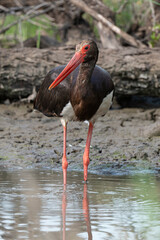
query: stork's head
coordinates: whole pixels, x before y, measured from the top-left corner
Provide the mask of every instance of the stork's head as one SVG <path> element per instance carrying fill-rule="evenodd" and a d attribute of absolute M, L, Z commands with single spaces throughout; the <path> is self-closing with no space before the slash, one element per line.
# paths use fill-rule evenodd
<path fill-rule="evenodd" d="M 91 62 L 89 61 L 94 60 L 96 63 L 98 56 L 98 48 L 96 43 L 92 40 L 83 40 L 81 43 L 77 44 L 76 49 L 76 51 L 74 55 L 67 65 L 63 70 L 53 82 L 49 87 L 49 91 L 50 90 L 55 87 L 62 81 L 76 68 L 82 63 Z"/>

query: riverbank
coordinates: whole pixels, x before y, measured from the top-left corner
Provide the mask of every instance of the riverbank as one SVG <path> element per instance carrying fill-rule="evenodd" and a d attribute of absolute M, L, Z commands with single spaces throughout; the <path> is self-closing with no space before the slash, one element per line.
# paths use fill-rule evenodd
<path fill-rule="evenodd" d="M 146 110 L 137 108 L 128 108 L 117 110 L 110 110 L 107 115 L 95 123 L 91 145 L 90 154 L 90 160 L 89 171 L 102 174 L 127 174 L 133 171 L 152 171 L 158 173 L 160 172 L 160 136 L 156 136 L 148 137 L 149 129 L 153 128 L 160 118 L 160 109 L 150 109 Z M 0 167 L 5 169 L 8 168 L 32 168 L 41 167 L 61 170 L 61 163 L 63 144 L 63 129 L 60 122 L 57 118 L 47 118 L 38 112 L 34 112 L 31 104 L 23 104 L 16 103 L 8 105 L 0 104 L 0 114 Z M 67 145 L 67 153 L 69 165 L 68 170 L 82 170 L 82 160 L 88 128 L 86 123 L 69 122 L 68 126 Z"/>

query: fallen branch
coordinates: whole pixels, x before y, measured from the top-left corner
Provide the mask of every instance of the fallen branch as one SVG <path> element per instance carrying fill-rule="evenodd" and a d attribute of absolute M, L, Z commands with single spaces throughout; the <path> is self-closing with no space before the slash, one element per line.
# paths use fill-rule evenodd
<path fill-rule="evenodd" d="M 131 36 L 125 32 L 120 29 L 120 28 L 116 26 L 106 18 L 102 16 L 102 15 L 98 13 L 94 10 L 89 7 L 84 1 L 80 0 L 69 0 L 78 7 L 82 9 L 83 11 L 88 13 L 90 15 L 95 19 L 98 21 L 102 22 L 104 25 L 108 27 L 114 32 L 120 36 L 130 44 L 131 46 L 136 47 L 147 47 L 139 41 L 136 40 Z"/>
<path fill-rule="evenodd" d="M 7 99 L 13 100 L 14 99 L 25 98 L 32 94 L 33 87 L 36 86 L 36 90 L 40 86 L 45 76 L 53 67 L 66 64 L 70 59 L 75 51 L 75 46 L 59 46 L 46 49 L 27 48 L 9 49 L 0 49 L 0 100 Z M 160 96 L 160 58 L 159 49 L 131 48 L 125 48 L 112 50 L 110 49 L 100 49 L 99 59 L 97 64 L 108 71 L 111 75 L 116 87 L 115 92 L 116 96 L 130 96 L 134 95 L 158 97 Z"/>

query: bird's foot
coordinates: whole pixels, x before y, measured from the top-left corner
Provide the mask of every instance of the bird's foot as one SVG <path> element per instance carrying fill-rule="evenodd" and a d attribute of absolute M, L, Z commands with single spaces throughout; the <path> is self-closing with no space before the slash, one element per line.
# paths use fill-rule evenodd
<path fill-rule="evenodd" d="M 88 166 L 84 166 L 84 181 L 87 182 L 88 169 Z"/>
<path fill-rule="evenodd" d="M 67 182 L 67 171 L 68 163 L 66 157 L 64 157 L 62 158 L 62 162 L 63 176 L 63 182 L 65 186 Z"/>
<path fill-rule="evenodd" d="M 66 185 L 67 181 L 67 169 L 63 169 L 63 184 Z"/>

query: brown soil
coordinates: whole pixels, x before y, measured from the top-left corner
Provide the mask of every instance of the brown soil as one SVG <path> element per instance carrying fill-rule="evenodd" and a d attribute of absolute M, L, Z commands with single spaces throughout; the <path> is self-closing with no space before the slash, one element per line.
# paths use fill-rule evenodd
<path fill-rule="evenodd" d="M 133 109 L 111 110 L 104 118 L 100 118 L 95 124 L 90 151 L 90 161 L 89 170 L 93 172 L 105 174 L 126 174 L 138 171 L 147 171 L 160 172 L 160 136 L 154 136 L 148 139 L 148 129 L 151 129 L 160 118 L 160 109 L 152 109 L 148 110 L 132 108 Z M 32 105 L 28 104 L 13 104 L 9 105 L 0 105 L 0 146 L 0 168 L 15 168 L 38 167 L 48 167 L 52 169 L 61 169 L 61 163 L 63 144 L 63 129 L 58 118 L 48 118 L 37 112 L 32 111 Z M 86 140 L 88 126 L 85 123 L 73 122 L 68 123 L 67 148 L 67 152 L 69 165 L 68 170 L 83 170 L 82 158 Z"/>

